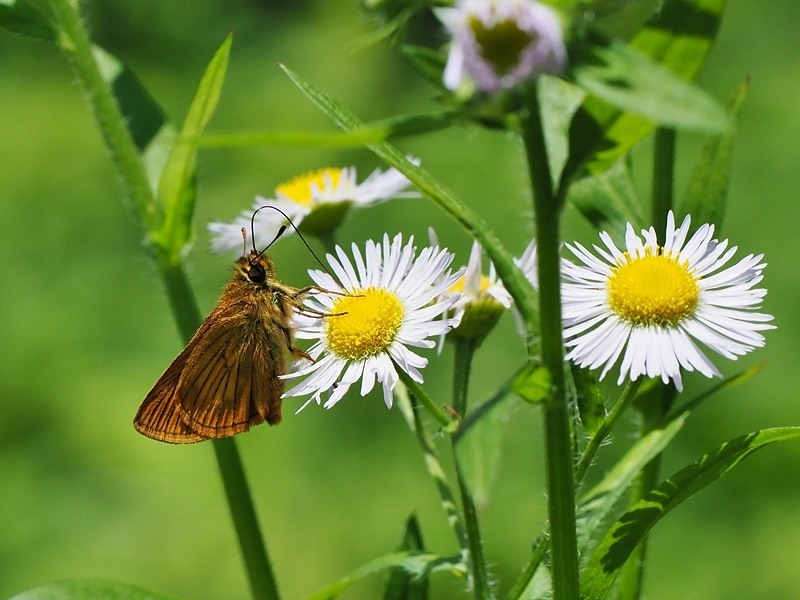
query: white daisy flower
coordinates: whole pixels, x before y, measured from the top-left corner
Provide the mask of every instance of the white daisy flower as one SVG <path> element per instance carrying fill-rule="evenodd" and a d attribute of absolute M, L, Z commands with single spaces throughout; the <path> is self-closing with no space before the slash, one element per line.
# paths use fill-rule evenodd
<path fill-rule="evenodd" d="M 534 0 L 460 0 L 454 8 L 442 9 L 437 13 L 453 37 L 442 81 L 448 89 L 457 90 L 468 77 L 481 91 L 492 92 L 513 87 L 524 80 L 535 77 L 542 73 L 560 74 L 566 68 L 567 54 L 563 39 L 562 27 L 556 14 L 551 8 Z"/>
<path fill-rule="evenodd" d="M 735 264 L 726 267 L 738 248 L 712 238 L 715 226 L 704 223 L 687 242 L 690 223 L 689 216 L 676 230 L 674 216 L 669 212 L 664 246 L 659 246 L 654 228 L 642 231 L 643 241 L 628 223 L 624 251 L 619 250 L 607 233 L 599 235 L 606 248 L 593 246 L 599 258 L 578 243 L 567 246 L 581 264 L 564 261 L 562 294 L 565 344 L 569 350 L 567 358 L 583 367 L 602 368 L 601 379 L 622 356 L 618 383 L 643 376 L 659 377 L 666 383 L 672 380 L 678 390 L 682 390 L 681 370 L 698 371 L 708 377 L 721 375 L 695 341 L 727 358 L 734 359 L 764 344 L 764 337 L 758 332 L 773 328 L 771 315 L 755 312 L 766 294 L 766 289 L 754 287 L 763 280 L 763 255 L 748 255 Z"/>
<path fill-rule="evenodd" d="M 423 381 L 420 370 L 427 365 L 427 359 L 412 351 L 410 347 L 429 348 L 435 346 L 434 339 L 450 330 L 453 320 L 440 318 L 452 305 L 455 300 L 441 296 L 458 278 L 447 271 L 454 255 L 435 246 L 424 248 L 417 257 L 412 237 L 404 246 L 400 233 L 391 242 L 385 234 L 382 243 L 367 242 L 363 256 L 356 245 L 352 244 L 353 262 L 338 245 L 335 256 L 326 256 L 337 282 L 330 274 L 317 270 L 308 271 L 314 282 L 325 290 L 305 300 L 307 308 L 329 316 L 319 317 L 304 313 L 295 316 L 296 338 L 316 340 L 308 352 L 316 362 L 298 361 L 284 378 L 306 378 L 285 393 L 284 397 L 312 395 L 302 408 L 312 401 L 321 403 L 323 394 L 331 391 L 324 403 L 325 408 L 333 407 L 356 381 L 361 380 L 360 393 L 365 396 L 374 386 L 376 380 L 382 384 L 384 400 L 388 408 L 392 406 L 392 392 L 399 378 L 398 367 L 419 383 Z"/>
<path fill-rule="evenodd" d="M 363 208 L 393 198 L 404 198 L 419 197 L 418 192 L 404 191 L 410 184 L 409 180 L 394 168 L 384 171 L 376 169 L 359 185 L 355 167 L 326 168 L 296 177 L 278 186 L 275 190 L 275 198 L 256 197 L 252 209 L 243 212 L 232 222 L 211 222 L 207 228 L 212 235 L 211 246 L 213 251 L 222 252 L 233 250 L 241 251 L 242 242 L 241 227 L 250 232 L 251 215 L 260 207 L 269 204 L 279 209 L 304 233 L 314 234 L 332 232 L 342 221 L 351 207 Z M 254 225 L 255 235 L 262 239 L 272 238 L 281 226 L 286 225 L 286 220 L 278 211 L 259 211 L 255 218 Z M 286 233 L 293 233 L 293 228 L 287 228 Z"/>

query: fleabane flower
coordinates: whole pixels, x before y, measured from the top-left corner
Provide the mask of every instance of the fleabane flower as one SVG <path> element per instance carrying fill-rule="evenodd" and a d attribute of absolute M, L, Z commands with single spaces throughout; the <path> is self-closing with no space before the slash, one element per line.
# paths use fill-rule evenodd
<path fill-rule="evenodd" d="M 326 409 L 334 406 L 357 381 L 361 380 L 360 393 L 364 396 L 374 387 L 376 380 L 382 385 L 384 401 L 389 408 L 392 404 L 392 392 L 399 378 L 398 367 L 420 384 L 423 380 L 420 370 L 427 365 L 427 360 L 410 349 L 435 346 L 433 339 L 450 331 L 453 321 L 440 316 L 452 306 L 454 299 L 442 295 L 458 278 L 447 271 L 454 255 L 436 246 L 426 247 L 417 255 L 412 238 L 404 245 L 400 234 L 390 240 L 385 234 L 382 243 L 367 241 L 363 255 L 356 244 L 352 245 L 352 261 L 341 247 L 336 246 L 336 256 L 326 255 L 336 280 L 330 274 L 317 270 L 308 271 L 312 279 L 323 290 L 307 299 L 304 306 L 309 310 L 295 316 L 296 338 L 316 340 L 308 352 L 315 362 L 298 361 L 284 378 L 305 378 L 283 395 L 287 397 L 312 395 L 303 407 L 312 401 L 321 403 L 323 394 L 330 392 L 323 404 Z"/>
<path fill-rule="evenodd" d="M 688 239 L 690 220 L 688 215 L 677 229 L 672 211 L 668 217 L 664 246 L 659 246 L 654 228 L 642 231 L 643 240 L 627 225 L 624 251 L 619 249 L 605 231 L 600 236 L 605 248 L 593 246 L 599 258 L 578 243 L 567 246 L 581 264 L 562 262 L 562 294 L 565 343 L 569 351 L 566 357 L 584 368 L 602 368 L 601 379 L 622 356 L 618 383 L 643 376 L 659 377 L 666 383 L 672 380 L 678 390 L 682 390 L 681 370 L 698 371 L 708 377 L 721 375 L 696 342 L 732 360 L 764 344 L 760 331 L 773 328 L 770 315 L 756 312 L 767 290 L 756 286 L 762 281 L 763 255 L 750 255 L 727 267 L 737 249 L 713 238 L 714 225 L 704 224 Z"/>
<path fill-rule="evenodd" d="M 442 82 L 448 89 L 457 90 L 467 77 L 482 91 L 491 92 L 514 87 L 521 82 L 544 73 L 559 74 L 566 68 L 567 54 L 563 39 L 562 27 L 556 14 L 550 7 L 534 0 L 460 0 L 454 8 L 442 9 L 437 13 L 453 37 Z"/>
<path fill-rule="evenodd" d="M 356 167 L 325 168 L 298 176 L 278 186 L 274 198 L 256 197 L 252 209 L 241 213 L 233 222 L 211 222 L 207 228 L 212 235 L 211 246 L 214 251 L 221 252 L 232 250 L 241 251 L 242 242 L 241 227 L 250 232 L 251 217 L 258 208 L 267 204 L 279 209 L 304 233 L 315 235 L 332 231 L 338 227 L 351 207 L 361 208 L 382 202 L 391 198 L 407 198 L 420 196 L 416 192 L 406 191 L 411 182 L 393 167 L 387 171 L 375 170 L 362 182 L 358 184 Z M 286 225 L 286 218 L 275 210 L 261 210 L 256 216 L 254 222 L 255 235 L 264 239 L 272 239 L 281 226 Z M 288 227 L 286 233 L 293 233 L 293 228 Z"/>
<path fill-rule="evenodd" d="M 512 307 L 513 300 L 497 276 L 493 263 L 489 263 L 488 275 L 483 275 L 482 262 L 482 248 L 478 242 L 473 242 L 468 263 L 462 274 L 446 291 L 445 297 L 450 297 L 454 302 L 452 306 L 453 319 L 457 324 L 452 332 L 454 336 L 482 340 L 491 330 L 505 311 Z"/>
<path fill-rule="evenodd" d="M 536 240 L 532 240 L 526 247 L 521 257 L 513 259 L 514 261 L 523 273 L 526 278 L 536 290 L 539 286 L 538 281 L 537 252 Z"/>

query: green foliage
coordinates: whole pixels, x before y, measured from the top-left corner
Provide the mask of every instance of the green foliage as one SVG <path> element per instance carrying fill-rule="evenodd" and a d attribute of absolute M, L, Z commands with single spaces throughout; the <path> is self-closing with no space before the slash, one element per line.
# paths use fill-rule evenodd
<path fill-rule="evenodd" d="M 13 596 L 10 600 L 85 600 L 91 598 L 101 598 L 105 600 L 174 600 L 174 597 L 152 592 L 141 587 L 114 582 L 105 581 L 96 579 L 77 579 L 50 583 L 36 587 Z"/>

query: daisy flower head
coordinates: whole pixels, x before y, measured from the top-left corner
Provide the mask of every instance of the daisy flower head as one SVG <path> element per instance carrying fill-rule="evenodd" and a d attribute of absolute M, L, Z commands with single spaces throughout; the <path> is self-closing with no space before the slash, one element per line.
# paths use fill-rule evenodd
<path fill-rule="evenodd" d="M 482 341 L 495 325 L 502 314 L 512 307 L 513 300 L 497 276 L 494 265 L 490 262 L 488 275 L 483 275 L 482 264 L 482 249 L 478 242 L 473 242 L 468 263 L 457 279 L 446 291 L 445 297 L 450 297 L 453 301 L 452 309 L 454 322 L 458 324 L 453 328 L 452 335 Z"/>
<path fill-rule="evenodd" d="M 721 375 L 696 342 L 731 360 L 765 344 L 760 331 L 775 328 L 769 323 L 773 316 L 756 312 L 767 290 L 756 286 L 762 281 L 763 255 L 748 255 L 734 264 L 729 264 L 737 249 L 713 238 L 714 225 L 704 224 L 689 238 L 690 220 L 688 215 L 676 229 L 674 215 L 669 212 L 664 245 L 658 245 L 655 229 L 642 230 L 642 238 L 636 235 L 631 224 L 627 225 L 624 250 L 620 250 L 605 231 L 600 236 L 605 248 L 594 246 L 597 256 L 578 243 L 567 246 L 580 263 L 562 262 L 562 294 L 565 343 L 569 351 L 566 357 L 582 367 L 602 368 L 601 379 L 622 356 L 618 383 L 643 376 L 659 377 L 666 383 L 672 380 L 678 390 L 682 390 L 681 370 L 698 371 L 708 377 Z"/>
<path fill-rule="evenodd" d="M 356 167 L 325 168 L 298 176 L 276 187 L 274 199 L 256 196 L 252 209 L 241 213 L 233 222 L 210 222 L 208 229 L 212 236 L 211 245 L 213 251 L 223 252 L 242 249 L 241 227 L 250 232 L 251 215 L 260 207 L 268 204 L 280 209 L 302 233 L 313 235 L 325 234 L 337 229 L 351 207 L 362 208 L 393 198 L 407 198 L 420 196 L 416 192 L 406 191 L 410 184 L 409 180 L 394 168 L 384 171 L 376 169 L 362 182 L 358 184 Z M 260 211 L 254 219 L 253 228 L 256 235 L 265 239 L 275 235 L 280 227 L 287 224 L 286 220 L 278 211 Z M 290 226 L 285 232 L 291 234 L 294 230 Z"/>
<path fill-rule="evenodd" d="M 447 271 L 454 255 L 436 246 L 425 247 L 418 255 L 412 238 L 404 244 L 400 233 L 391 240 L 385 234 L 381 243 L 367 241 L 363 254 L 356 244 L 352 244 L 352 261 L 341 247 L 336 246 L 336 256 L 326 255 L 329 265 L 337 280 L 326 272 L 316 270 L 308 271 L 314 283 L 324 290 L 306 299 L 305 306 L 310 310 L 295 315 L 296 338 L 315 340 L 308 353 L 316 361 L 311 364 L 301 359 L 284 378 L 305 378 L 283 395 L 289 397 L 312 395 L 302 408 L 312 401 L 321 404 L 323 394 L 328 393 L 324 408 L 333 407 L 357 381 L 361 380 L 360 391 L 362 397 L 371 391 L 377 381 L 382 385 L 384 401 L 389 408 L 392 404 L 392 392 L 399 379 L 398 368 L 418 383 L 423 381 L 420 370 L 427 365 L 427 359 L 410 349 L 435 347 L 434 339 L 450 330 L 454 322 L 440 316 L 452 307 L 454 300 L 442 295 L 458 278 Z"/>
<path fill-rule="evenodd" d="M 562 27 L 557 15 L 550 7 L 535 0 L 459 0 L 454 8 L 442 9 L 438 12 L 441 20 L 453 37 L 443 77 L 444 86 L 452 90 L 458 90 L 468 77 L 479 90 L 490 93 L 514 87 L 521 82 L 544 73 L 559 74 L 566 68 L 567 54 L 563 39 Z"/>

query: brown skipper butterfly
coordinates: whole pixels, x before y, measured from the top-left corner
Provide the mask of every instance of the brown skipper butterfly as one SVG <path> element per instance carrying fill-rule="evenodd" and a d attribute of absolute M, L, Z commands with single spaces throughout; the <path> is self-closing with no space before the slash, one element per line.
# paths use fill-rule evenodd
<path fill-rule="evenodd" d="M 281 399 L 286 353 L 311 360 L 311 356 L 293 346 L 292 311 L 311 311 L 301 305 L 303 298 L 319 287 L 296 288 L 283 284 L 275 278 L 275 268 L 270 257 L 254 248 L 247 256 L 240 257 L 234 265 L 232 278 L 225 287 L 216 306 L 204 321 L 182 352 L 176 357 L 146 396 L 134 418 L 134 428 L 142 434 L 159 441 L 178 444 L 198 442 L 207 439 L 233 436 L 265 421 L 274 426 L 281 420 Z M 273 242 L 283 233 L 283 226 Z"/>

